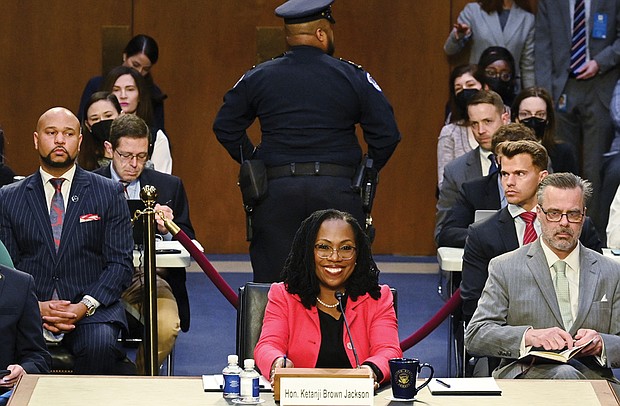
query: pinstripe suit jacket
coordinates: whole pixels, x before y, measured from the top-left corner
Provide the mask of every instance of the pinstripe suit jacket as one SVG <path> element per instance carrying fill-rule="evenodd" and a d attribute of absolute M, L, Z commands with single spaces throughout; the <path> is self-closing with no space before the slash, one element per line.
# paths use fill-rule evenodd
<path fill-rule="evenodd" d="M 59 249 L 57 254 L 53 241 L 48 208 L 39 170 L 24 180 L 0 189 L 0 237 L 10 253 L 16 268 L 33 275 L 37 297 L 41 301 L 49 301 L 55 288 L 60 298 L 77 304 L 86 293 L 99 301 L 101 305 L 93 316 L 82 319 L 79 323 L 106 322 L 117 322 L 126 324 L 124 310 L 119 300 L 122 293 L 130 283 L 133 271 L 132 260 L 133 243 L 129 213 L 121 185 L 77 167 L 70 191 L 70 198 L 65 202 L 66 210 Z M 99 220 L 83 221 L 80 216 L 94 214 L 99 215 Z"/>
<path fill-rule="evenodd" d="M 555 327 L 564 328 L 552 280 L 540 240 L 494 259 L 489 264 L 489 277 L 473 317 L 466 330 L 465 339 L 466 346 L 472 354 L 502 357 L 498 378 L 512 378 L 521 371 L 521 366 L 511 362 L 519 356 L 521 339 L 529 325 L 535 329 Z M 607 359 L 606 368 L 600 367 L 591 356 L 579 359 L 594 371 L 602 376 L 610 374 L 609 368 L 620 368 L 620 264 L 582 245 L 580 255 L 579 303 L 575 321 L 569 332 L 573 337 L 580 328 L 595 330 L 600 333 L 604 343 Z"/>

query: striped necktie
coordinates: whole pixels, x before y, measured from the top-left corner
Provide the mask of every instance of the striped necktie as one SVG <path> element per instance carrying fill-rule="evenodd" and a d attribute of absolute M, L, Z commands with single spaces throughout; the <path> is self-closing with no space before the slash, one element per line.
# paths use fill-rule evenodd
<path fill-rule="evenodd" d="M 576 75 L 578 74 L 578 70 L 586 63 L 586 23 L 585 0 L 575 0 L 573 20 L 573 27 L 571 43 L 570 72 Z"/>
<path fill-rule="evenodd" d="M 554 284 L 557 298 L 564 326 L 566 331 L 569 331 L 572 326 L 573 322 L 571 308 L 569 287 L 568 280 L 566 276 L 566 261 L 559 260 L 554 263 L 553 267 L 556 272 L 555 280 Z"/>
<path fill-rule="evenodd" d="M 532 212 L 522 212 L 519 216 L 523 219 L 526 224 L 525 230 L 523 238 L 523 245 L 528 244 L 536 240 L 537 234 L 533 224 L 536 217 L 536 213 Z"/>
<path fill-rule="evenodd" d="M 61 190 L 63 181 L 66 179 L 60 178 L 50 178 L 50 183 L 54 186 L 55 190 L 51 203 L 50 210 L 50 219 L 55 247 L 57 253 L 60 243 L 65 211 L 64 201 Z"/>

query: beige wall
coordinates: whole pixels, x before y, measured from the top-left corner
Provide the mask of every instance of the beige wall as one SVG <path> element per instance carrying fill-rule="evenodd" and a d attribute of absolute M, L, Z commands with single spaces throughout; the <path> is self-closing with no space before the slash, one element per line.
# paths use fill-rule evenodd
<path fill-rule="evenodd" d="M 101 26 L 128 25 L 134 34 L 145 33 L 155 37 L 160 47 L 160 60 L 153 71 L 156 81 L 169 96 L 165 106 L 168 135 L 173 146 L 174 174 L 182 177 L 186 185 L 196 234 L 208 252 L 247 253 L 241 200 L 236 183 L 238 166 L 217 142 L 210 128 L 224 94 L 256 60 L 256 27 L 282 25 L 272 11 L 282 0 L 235 0 L 217 1 L 195 0 L 104 0 L 79 2 L 64 0 L 3 0 L 0 4 L 0 51 L 3 61 L 0 65 L 0 121 L 9 140 L 6 153 L 8 164 L 19 174 L 31 174 L 39 164 L 32 146 L 32 132 L 38 116 L 50 106 L 61 105 L 76 110 L 85 81 L 101 71 Z M 337 0 L 334 5 L 337 56 L 355 61 L 372 73 L 393 105 L 403 139 L 392 159 L 383 171 L 373 214 L 377 230 L 374 252 L 414 255 L 433 255 L 435 250 L 432 235 L 434 224 L 436 172 L 436 140 L 442 124 L 450 65 L 441 48 L 451 25 L 466 1 L 462 0 L 423 1 L 419 0 Z M 250 131 L 255 140 L 259 133 L 256 125 Z"/>

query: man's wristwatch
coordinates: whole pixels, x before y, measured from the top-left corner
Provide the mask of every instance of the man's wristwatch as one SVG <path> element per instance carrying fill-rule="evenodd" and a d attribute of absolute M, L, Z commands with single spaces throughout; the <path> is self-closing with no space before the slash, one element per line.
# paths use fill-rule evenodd
<path fill-rule="evenodd" d="M 96 309 L 96 305 L 92 301 L 85 297 L 79 302 L 83 304 L 87 307 L 86 317 L 91 316 L 95 313 Z"/>

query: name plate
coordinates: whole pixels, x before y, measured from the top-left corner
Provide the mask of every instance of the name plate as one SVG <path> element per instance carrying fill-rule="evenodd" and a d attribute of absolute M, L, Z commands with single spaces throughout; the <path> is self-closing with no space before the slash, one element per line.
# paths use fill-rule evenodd
<path fill-rule="evenodd" d="M 321 369 L 308 374 L 276 374 L 278 387 L 275 393 L 279 399 L 281 406 L 296 405 L 328 405 L 332 406 L 347 405 L 372 406 L 374 393 L 374 380 L 365 372 L 358 370 L 350 370 L 343 374 L 341 370 L 329 370 Z M 285 371 L 291 373 L 293 369 Z"/>

